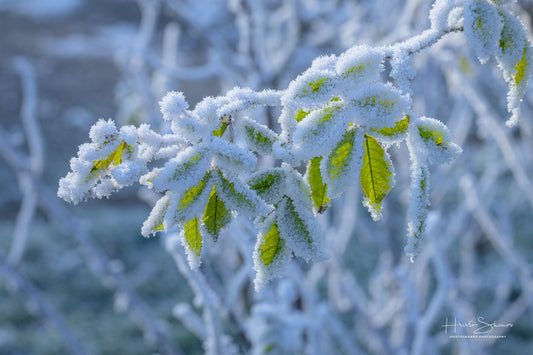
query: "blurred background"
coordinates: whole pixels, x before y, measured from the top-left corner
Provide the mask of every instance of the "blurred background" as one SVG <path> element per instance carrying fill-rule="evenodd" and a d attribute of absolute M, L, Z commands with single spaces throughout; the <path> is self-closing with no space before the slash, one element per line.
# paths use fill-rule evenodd
<path fill-rule="evenodd" d="M 253 291 L 252 251 L 256 232 L 248 221 L 238 219 L 216 245 L 210 245 L 199 272 L 189 272 L 181 251 L 169 247 L 168 236 L 144 239 L 139 232 L 153 204 L 154 196 L 138 187 L 127 188 L 104 201 L 92 200 L 74 207 L 55 197 L 58 180 L 69 171 L 69 158 L 76 155 L 78 145 L 88 141 L 88 131 L 98 118 L 113 118 L 118 125 L 148 123 L 163 130 L 157 103 L 168 90 L 183 91 L 191 107 L 204 97 L 220 95 L 235 86 L 283 89 L 319 55 L 338 54 L 356 44 L 382 45 L 401 41 L 428 28 L 431 2 L 419 0 L 391 1 L 379 0 L 137 0 L 0 0 L 0 241 L 0 354 L 132 354 L 171 353 L 375 354 L 529 354 L 533 343 L 533 187 L 532 90 L 524 98 L 522 118 L 517 128 L 505 127 L 507 87 L 494 60 L 482 67 L 461 34 L 453 34 L 412 60 L 418 76 L 412 81 L 415 113 L 439 119 L 446 123 L 464 153 L 450 166 L 432 166 L 431 206 L 425 245 L 414 265 L 404 255 L 410 165 L 405 146 L 390 148 L 396 171 L 396 186 L 385 200 L 383 220 L 374 223 L 361 203 L 361 191 L 355 188 L 332 205 L 320 220 L 325 231 L 329 261 L 313 265 L 294 259 L 286 279 L 274 281 L 260 293 Z M 442 327 L 446 320 L 466 323 L 479 317 L 504 326 L 493 329 L 488 339 L 450 339 Z M 244 113 L 277 130 L 276 110 L 260 108 Z M 532 1 L 523 0 L 511 6 L 528 28 L 532 29 Z M 472 335 L 472 328 L 458 327 L 457 335 Z"/>

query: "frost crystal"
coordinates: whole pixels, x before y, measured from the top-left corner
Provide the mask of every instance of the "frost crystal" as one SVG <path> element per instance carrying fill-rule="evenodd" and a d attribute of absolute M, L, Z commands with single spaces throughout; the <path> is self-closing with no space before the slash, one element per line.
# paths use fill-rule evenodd
<path fill-rule="evenodd" d="M 475 49 L 481 63 L 486 63 L 490 57 L 495 54 L 499 41 L 500 35 L 503 25 L 497 10 L 494 5 L 485 0 L 475 0 L 467 3 L 464 10 L 464 31 L 470 43 Z"/>

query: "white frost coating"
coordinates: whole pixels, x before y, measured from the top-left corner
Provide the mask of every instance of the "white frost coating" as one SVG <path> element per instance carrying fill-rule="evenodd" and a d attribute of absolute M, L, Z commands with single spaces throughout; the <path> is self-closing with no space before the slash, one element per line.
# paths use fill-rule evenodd
<path fill-rule="evenodd" d="M 493 3 L 497 5 L 504 5 L 510 3 L 516 3 L 516 0 L 489 0 Z"/>
<path fill-rule="evenodd" d="M 311 190 L 307 182 L 298 171 L 293 168 L 287 163 L 283 163 L 281 168 L 285 171 L 286 187 L 286 193 L 288 197 L 295 201 L 303 208 L 311 212 L 313 209 L 313 204 L 310 198 L 307 197 L 311 195 Z"/>
<path fill-rule="evenodd" d="M 111 171 L 112 178 L 114 178 L 118 185 L 123 186 L 128 186 L 133 184 L 145 170 L 140 165 L 130 161 L 125 161 L 117 166 L 116 168 Z"/>
<path fill-rule="evenodd" d="M 398 87 L 401 92 L 410 96 L 414 93 L 413 92 L 410 87 L 410 83 L 412 79 L 416 76 L 416 72 L 410 64 L 411 58 L 408 53 L 408 52 L 401 48 L 398 47 L 393 49 L 393 53 L 392 58 L 390 62 L 392 68 L 390 76 L 395 79 Z"/>
<path fill-rule="evenodd" d="M 164 229 L 163 221 L 166 213 L 168 209 L 171 197 L 174 193 L 168 192 L 157 201 L 149 216 L 145 221 L 141 229 L 141 233 L 143 236 L 149 238 L 150 234 L 155 235 L 156 231 Z"/>
<path fill-rule="evenodd" d="M 498 45 L 503 24 L 498 13 L 496 7 L 485 0 L 474 0 L 466 3 L 464 10 L 464 31 L 470 44 L 475 50 L 481 63 L 486 63 L 491 56 L 495 54 Z"/>
<path fill-rule="evenodd" d="M 177 119 L 181 116 L 183 112 L 187 110 L 189 106 L 182 92 L 171 91 L 164 96 L 159 103 L 161 111 L 165 120 L 170 121 Z"/>
<path fill-rule="evenodd" d="M 252 218 L 256 217 L 259 215 L 265 215 L 271 211 L 271 207 L 265 204 L 263 200 L 259 198 L 257 194 L 241 181 L 234 175 L 226 172 L 223 176 L 219 176 L 221 183 L 215 183 L 217 186 L 217 190 L 223 200 L 230 209 L 238 212 L 245 216 Z"/>
<path fill-rule="evenodd" d="M 118 133 L 116 126 L 113 120 L 109 119 L 107 121 L 103 119 L 99 119 L 96 124 L 92 126 L 89 132 L 89 136 L 93 143 L 98 144 L 96 145 L 101 146 L 115 139 Z"/>
<path fill-rule="evenodd" d="M 328 185 L 327 190 L 327 194 L 329 199 L 337 198 L 351 186 L 360 182 L 359 173 L 362 167 L 364 150 L 365 132 L 361 129 L 356 129 L 352 140 L 353 144 L 345 165 L 341 167 L 336 167 L 331 160 L 333 159 L 332 152 L 326 157 L 321 160 L 320 167 L 321 173 L 324 183 Z"/>
<path fill-rule="evenodd" d="M 190 188 L 197 185 L 210 167 L 210 162 L 209 155 L 203 146 L 190 147 L 185 150 L 176 157 L 171 159 L 161 168 L 154 169 L 147 174 L 141 177 L 140 183 L 154 189 L 159 192 L 167 190 L 172 190 L 179 194 L 183 193 Z"/>
<path fill-rule="evenodd" d="M 211 137 L 209 145 L 210 150 L 214 155 L 216 165 L 217 165 L 229 171 L 233 171 L 238 173 L 243 172 L 250 172 L 254 170 L 257 163 L 257 159 L 254 154 L 241 148 L 235 144 L 228 142 L 228 141 L 218 137 Z"/>
<path fill-rule="evenodd" d="M 71 171 L 59 181 L 58 196 L 69 202 L 76 204 L 89 197 L 98 198 L 107 197 L 113 192 L 132 184 L 147 170 L 146 163 L 153 158 L 155 149 L 145 150 L 146 144 L 139 142 L 138 129 L 132 126 L 124 126 L 118 133 L 113 121 L 100 120 L 91 128 L 90 135 L 92 142 L 80 145 L 77 157 L 71 159 L 70 164 Z M 142 127 L 145 134 L 150 131 L 148 127 Z M 161 136 L 152 131 L 154 139 Z"/>
<path fill-rule="evenodd" d="M 437 30 L 441 31 L 447 29 L 448 25 L 448 16 L 451 10 L 455 4 L 455 0 L 437 0 L 433 5 L 430 12 L 429 16 L 431 23 L 431 28 Z"/>
<path fill-rule="evenodd" d="M 411 140 L 408 139 L 407 144 L 410 152 L 411 162 L 411 170 L 410 177 L 411 177 L 409 197 L 409 206 L 407 216 L 407 243 L 405 247 L 405 253 L 412 261 L 418 253 L 420 246 L 421 239 L 424 234 L 426 227 L 426 221 L 429 205 L 430 173 L 428 167 L 424 161 L 424 157 L 421 158 L 417 156 L 417 150 L 416 145 L 413 145 Z"/>
<path fill-rule="evenodd" d="M 186 192 L 180 195 L 176 194 L 172 194 L 169 203 L 168 211 L 165 216 L 164 221 L 165 230 L 173 227 L 177 225 L 182 228 L 186 222 L 197 216 L 203 216 L 204 211 L 214 184 L 215 182 L 213 178 L 209 178 L 203 182 L 203 188 L 200 193 L 200 194 L 193 198 L 191 202 L 184 203 L 183 199 L 185 198 Z"/>
<path fill-rule="evenodd" d="M 521 59 L 524 52 L 524 49 L 528 43 L 524 26 L 517 17 L 506 9 L 500 9 L 499 13 L 503 22 L 503 27 L 501 33 L 500 44 L 497 49 L 496 58 L 504 74 L 505 81 L 512 81 L 516 72 L 515 66 Z"/>
<path fill-rule="evenodd" d="M 356 46 L 349 49 L 340 55 L 336 64 L 336 73 L 346 80 L 349 80 L 352 85 L 359 85 L 366 81 L 369 82 L 379 81 L 379 74 L 383 69 L 382 61 L 383 63 L 384 54 L 382 50 L 366 46 Z"/>
<path fill-rule="evenodd" d="M 197 117 L 190 115 L 183 115 L 178 118 L 171 121 L 171 126 L 172 132 L 186 140 L 192 143 L 198 142 L 206 133 L 211 132 L 204 127 L 206 126 L 202 124 Z"/>
<path fill-rule="evenodd" d="M 313 260 L 318 261 L 326 260 L 326 255 L 323 250 L 323 237 L 321 229 L 313 213 L 298 201 L 292 200 L 286 197 L 278 205 L 278 209 L 276 210 L 277 222 L 281 237 L 285 239 L 288 247 L 292 249 L 295 255 L 303 258 L 307 261 Z"/>
<path fill-rule="evenodd" d="M 200 255 L 197 255 L 190 247 L 188 243 L 183 229 L 179 231 L 179 236 L 181 244 L 184 248 L 188 263 L 191 270 L 197 270 L 201 265 L 201 258 L 204 253 L 205 247 L 204 249 L 205 244 L 202 239 L 202 246 L 200 250 Z M 201 235 L 208 235 L 202 231 L 202 227 L 200 225 Z"/>
<path fill-rule="evenodd" d="M 270 264 L 266 265 L 261 261 L 260 252 L 260 246 L 264 243 L 265 237 L 269 231 L 273 223 L 275 223 L 275 215 L 273 214 L 265 220 L 260 227 L 253 255 L 253 268 L 256 272 L 256 276 L 254 280 L 254 287 L 257 292 L 261 290 L 267 282 L 277 277 L 281 277 L 286 271 L 292 255 L 292 251 L 288 246 L 286 241 L 280 236 L 280 247 L 276 255 Z"/>
<path fill-rule="evenodd" d="M 260 92 L 256 92 L 248 88 L 235 87 L 227 93 L 225 97 L 227 102 L 216 110 L 219 117 L 228 116 L 256 105 L 265 105 L 272 106 L 279 105 L 281 96 L 280 91 L 270 90 L 265 90 Z"/>
<path fill-rule="evenodd" d="M 272 168 L 259 171 L 251 175 L 247 182 L 248 186 L 255 186 L 266 181 L 269 183 L 266 187 L 260 186 L 257 192 L 261 199 L 268 204 L 273 205 L 277 203 L 286 193 L 287 188 L 286 179 L 286 173 L 284 169 L 280 168 Z M 272 181 L 266 178 L 273 175 L 274 179 Z"/>
<path fill-rule="evenodd" d="M 317 156 L 325 155 L 336 145 L 338 141 L 343 135 L 348 127 L 350 119 L 353 117 L 348 114 L 341 103 L 334 102 L 324 109 L 315 110 L 308 114 L 297 126 L 293 132 L 292 151 L 296 159 L 305 160 Z"/>
<path fill-rule="evenodd" d="M 330 101 L 333 96 L 333 90 L 335 89 L 336 75 L 334 64 L 334 56 L 315 59 L 311 67 L 290 83 L 281 100 L 283 106 L 292 109 L 296 110 L 300 108 L 309 109 L 320 107 Z"/>
<path fill-rule="evenodd" d="M 504 78 L 508 84 L 509 88 L 507 99 L 507 105 L 508 111 L 512 114 L 510 119 L 505 123 L 510 127 L 515 125 L 518 121 L 520 114 L 520 104 L 526 91 L 531 74 L 531 61 L 532 63 L 530 44 L 526 34 L 526 29 L 519 19 L 514 15 L 505 9 L 500 9 L 500 15 L 503 21 L 503 27 L 501 35 L 500 44 L 496 53 L 496 58 L 503 73 Z"/>
<path fill-rule="evenodd" d="M 407 95 L 403 95 L 391 84 L 374 83 L 359 90 L 351 102 L 354 108 L 354 118 L 353 123 L 369 128 L 380 129 L 387 127 L 393 127 L 396 122 L 404 118 L 405 112 L 411 107 L 411 100 Z M 351 114 L 348 110 L 347 114 Z"/>
<path fill-rule="evenodd" d="M 463 27 L 464 25 L 463 8 L 461 7 L 455 7 L 449 12 L 448 17 L 448 27 L 452 28 L 452 27 L 456 28 Z"/>
<path fill-rule="evenodd" d="M 448 128 L 441 121 L 431 118 L 421 117 L 414 120 L 413 124 L 410 124 L 409 133 L 411 143 L 413 149 L 417 149 L 417 153 L 420 157 L 424 156 L 429 163 L 436 163 L 443 164 L 451 162 L 458 155 L 463 151 L 459 146 L 452 142 Z"/>
<path fill-rule="evenodd" d="M 277 134 L 268 127 L 257 122 L 253 120 L 243 117 L 237 121 L 237 128 L 241 136 L 245 137 L 245 139 L 249 146 L 254 150 L 262 154 L 267 155 L 272 154 L 272 146 L 278 139 Z M 269 140 L 273 144 L 262 142 L 261 138 Z M 250 137 L 251 134 L 254 137 Z"/>

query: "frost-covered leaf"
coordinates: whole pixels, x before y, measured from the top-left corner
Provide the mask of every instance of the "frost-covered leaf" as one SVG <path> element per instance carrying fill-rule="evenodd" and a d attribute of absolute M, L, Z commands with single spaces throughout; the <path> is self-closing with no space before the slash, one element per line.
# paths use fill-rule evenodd
<path fill-rule="evenodd" d="M 253 153 L 245 150 L 235 144 L 223 139 L 216 137 L 212 137 L 209 147 L 214 154 L 216 166 L 217 165 L 227 170 L 237 172 L 249 172 L 254 170 L 257 162 L 257 159 Z"/>
<path fill-rule="evenodd" d="M 321 169 L 323 173 L 324 182 L 328 184 L 328 196 L 333 199 L 341 195 L 347 188 L 355 183 L 357 175 L 362 165 L 362 157 L 364 150 L 364 135 L 362 131 L 356 127 L 351 127 L 337 144 L 337 145 L 321 163 Z"/>
<path fill-rule="evenodd" d="M 486 63 L 490 57 L 495 54 L 499 41 L 501 32 L 503 25 L 497 10 L 494 5 L 485 0 L 472 0 L 465 5 L 464 12 L 464 31 L 470 44 L 474 47 L 481 63 Z"/>
<path fill-rule="evenodd" d="M 132 152 L 132 146 L 123 141 L 118 146 L 107 158 L 99 160 L 95 160 L 88 176 L 86 180 L 87 182 L 100 174 L 104 170 L 108 169 L 110 165 L 116 166 L 122 162 L 122 156 L 125 151 L 127 157 L 131 156 Z"/>
<path fill-rule="evenodd" d="M 429 200 L 430 176 L 428 167 L 418 159 L 412 159 L 411 172 L 411 178 L 409 200 L 409 205 L 407 227 L 407 243 L 405 249 L 406 254 L 412 259 L 418 252 L 422 236 L 425 230 L 425 223 L 427 216 L 427 211 L 429 204 Z"/>
<path fill-rule="evenodd" d="M 254 264 L 254 268 L 257 273 L 254 283 L 257 292 L 263 287 L 265 283 L 275 277 L 280 277 L 286 269 L 291 257 L 292 250 L 287 245 L 286 241 L 282 238 L 275 220 L 275 216 L 266 219 L 264 224 L 260 228 L 253 256 Z"/>
<path fill-rule="evenodd" d="M 366 133 L 364 144 L 363 167 L 362 165 L 360 176 L 362 189 L 366 196 L 364 203 L 368 208 L 374 220 L 380 219 L 381 213 L 381 202 L 394 185 L 394 175 L 392 163 L 388 155 L 377 141 L 371 136 Z"/>
<path fill-rule="evenodd" d="M 212 132 L 212 135 L 216 137 L 222 137 L 226 130 L 229 124 L 230 118 L 229 120 L 227 116 L 224 116 L 221 121 L 220 124 L 220 126 Z"/>
<path fill-rule="evenodd" d="M 340 55 L 336 64 L 336 72 L 346 80 L 348 80 L 352 83 L 360 83 L 366 81 L 371 82 L 379 80 L 379 73 L 382 69 L 383 54 L 382 51 L 366 46 L 355 46 Z"/>
<path fill-rule="evenodd" d="M 412 128 L 417 130 L 411 134 L 421 140 L 422 144 L 418 147 L 420 151 L 424 153 L 429 162 L 440 163 L 447 163 L 454 159 L 457 155 L 461 153 L 461 148 L 452 142 L 448 128 L 441 122 L 435 119 L 424 117 L 420 117 L 415 120 L 415 123 Z"/>
<path fill-rule="evenodd" d="M 516 124 L 520 114 L 520 103 L 526 91 L 531 73 L 531 50 L 529 41 L 526 34 L 526 30 L 524 26 L 517 17 L 505 9 L 500 9 L 500 15 L 503 21 L 503 27 L 496 56 L 500 67 L 509 86 L 509 92 L 507 97 L 508 105 L 508 111 L 512 113 L 512 117 L 507 122 L 508 127 Z"/>
<path fill-rule="evenodd" d="M 184 246 L 187 252 L 187 256 L 189 263 L 190 267 L 193 269 L 197 268 L 200 264 L 200 258 L 203 244 L 202 237 L 200 230 L 200 219 L 197 217 L 195 217 L 189 221 L 185 223 L 184 228 Z"/>
<path fill-rule="evenodd" d="M 160 192 L 167 190 L 172 190 L 179 194 L 183 193 L 190 188 L 198 184 L 209 168 L 209 163 L 208 154 L 200 147 L 189 147 L 175 158 L 170 159 L 163 168 L 157 168 L 142 177 L 140 182 Z"/>
<path fill-rule="evenodd" d="M 341 138 L 349 124 L 349 118 L 343 109 L 343 104 L 339 102 L 332 102 L 326 107 L 322 109 L 312 111 L 298 124 L 294 132 L 292 143 L 293 143 L 293 153 L 297 159 L 306 160 L 316 156 L 325 155 L 334 147 L 337 141 Z"/>
<path fill-rule="evenodd" d="M 263 201 L 257 194 L 246 185 L 241 182 L 237 177 L 219 172 L 219 182 L 217 186 L 217 190 L 224 201 L 231 210 L 236 211 L 248 217 L 255 217 L 266 214 L 269 210 L 269 209 Z"/>
<path fill-rule="evenodd" d="M 335 89 L 336 77 L 335 67 L 336 59 L 335 55 L 327 57 L 320 57 L 314 60 L 312 66 L 290 83 L 285 93 L 282 98 L 282 102 L 283 106 L 290 107 L 296 105 L 306 109 L 319 107 L 327 103 L 333 96 L 333 90 Z"/>
<path fill-rule="evenodd" d="M 402 94 L 390 84 L 375 83 L 367 86 L 358 91 L 357 96 L 351 101 L 355 108 L 355 115 L 353 123 L 363 126 L 378 130 L 395 126 L 397 121 L 401 120 L 405 117 L 405 113 L 409 108 L 411 104 L 409 97 Z"/>
<path fill-rule="evenodd" d="M 225 226 L 230 222 L 232 217 L 231 212 L 226 207 L 225 203 L 217 192 L 216 184 L 211 191 L 207 205 L 206 205 L 203 217 L 203 221 L 206 230 L 215 242 L 217 240 L 221 229 Z"/>
<path fill-rule="evenodd" d="M 170 228 L 175 225 L 184 223 L 194 217 L 200 215 L 203 211 L 211 192 L 214 183 L 211 177 L 211 172 L 207 172 L 197 185 L 190 188 L 183 195 L 174 194 L 170 204 L 169 209 L 165 217 L 165 225 Z"/>
<path fill-rule="evenodd" d="M 164 219 L 168 209 L 170 202 L 170 198 L 172 194 L 167 193 L 167 194 L 159 199 L 150 214 L 146 221 L 144 222 L 141 230 L 141 234 L 145 237 L 149 237 L 151 233 L 154 236 L 156 232 L 168 230 L 164 224 Z"/>
<path fill-rule="evenodd" d="M 408 130 L 409 124 L 409 115 L 405 115 L 403 119 L 398 121 L 391 127 L 386 127 L 379 129 L 372 129 L 373 134 L 385 140 L 403 139 Z"/>
<path fill-rule="evenodd" d="M 272 147 L 274 143 L 278 140 L 277 134 L 266 126 L 260 124 L 254 121 L 244 118 L 241 123 L 243 127 L 244 135 L 249 145 L 256 151 L 260 153 L 268 155 L 272 153 Z"/>
<path fill-rule="evenodd" d="M 314 206 L 319 213 L 322 213 L 325 209 L 327 204 L 331 201 L 328 197 L 327 190 L 328 189 L 327 184 L 323 183 L 322 175 L 320 168 L 320 163 L 323 158 L 321 157 L 315 157 L 309 161 L 307 168 L 307 172 L 305 177 L 311 189 L 311 195 L 313 202 Z"/>
<path fill-rule="evenodd" d="M 263 238 L 262 242 L 259 247 L 259 258 L 262 264 L 266 266 L 270 265 L 274 259 L 279 253 L 283 246 L 283 241 L 280 237 L 279 231 L 277 225 L 273 223 L 269 231 Z"/>
<path fill-rule="evenodd" d="M 276 220 L 280 234 L 280 237 L 287 241 L 287 245 L 293 250 L 294 254 L 308 260 L 312 259 L 317 260 L 324 260 L 324 254 L 322 248 L 322 233 L 315 217 L 313 213 L 297 202 L 288 197 L 284 197 L 277 206 L 276 214 L 277 218 Z"/>
<path fill-rule="evenodd" d="M 269 204 L 275 204 L 286 194 L 285 177 L 285 171 L 280 168 L 273 168 L 259 171 L 251 176 L 247 183 L 250 188 L 256 192 L 259 197 Z"/>

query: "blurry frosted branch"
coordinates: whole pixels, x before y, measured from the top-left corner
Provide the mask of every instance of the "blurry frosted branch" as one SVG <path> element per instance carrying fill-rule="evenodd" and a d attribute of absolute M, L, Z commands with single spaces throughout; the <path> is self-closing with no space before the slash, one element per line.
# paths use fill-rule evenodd
<path fill-rule="evenodd" d="M 533 206 L 533 185 L 530 178 L 528 178 L 522 164 L 519 160 L 509 137 L 509 133 L 506 131 L 497 123 L 498 121 L 494 116 L 490 103 L 479 94 L 480 88 L 473 88 L 469 82 L 463 81 L 463 87 L 468 99 L 476 113 L 480 121 L 485 125 L 488 132 L 492 137 L 498 146 L 508 166 L 521 189 L 523 190 L 531 205 Z"/>
<path fill-rule="evenodd" d="M 520 253 L 509 244 L 511 239 L 503 235 L 493 222 L 494 219 L 485 208 L 485 201 L 481 201 L 477 193 L 472 176 L 465 176 L 461 182 L 461 186 L 465 195 L 467 205 L 485 235 L 502 258 L 516 272 L 521 284 L 521 292 L 520 296 L 506 307 L 498 322 L 499 324 L 511 323 L 521 316 L 525 310 L 533 304 L 533 289 L 532 266 L 524 260 Z M 503 332 L 507 331 L 507 328 L 498 328 L 496 330 L 499 336 Z"/>
<path fill-rule="evenodd" d="M 20 292 L 27 300 L 32 313 L 35 311 L 41 315 L 51 326 L 55 327 L 72 354 L 79 355 L 84 355 L 89 354 L 76 336 L 70 329 L 62 316 L 58 311 L 34 285 L 20 273 L 14 265 L 12 265 L 0 250 L 0 274 L 4 275 L 8 282 L 14 288 L 10 291 L 16 292 Z"/>
<path fill-rule="evenodd" d="M 166 249 L 173 258 L 179 270 L 188 282 L 195 294 L 195 304 L 199 307 L 203 307 L 203 320 L 205 328 L 199 326 L 196 317 L 187 317 L 187 312 L 178 312 L 174 314 L 180 317 L 185 317 L 184 322 L 190 329 L 203 336 L 204 350 L 208 355 L 222 354 L 233 354 L 234 350 L 232 345 L 227 343 L 228 338 L 223 335 L 219 314 L 216 309 L 220 307 L 220 301 L 207 282 L 199 270 L 191 270 L 188 265 L 186 256 L 180 242 L 180 236 L 176 234 L 167 234 L 165 242 Z"/>
<path fill-rule="evenodd" d="M 19 57 L 14 60 L 14 65 L 21 78 L 22 84 L 22 98 L 21 119 L 28 145 L 29 151 L 29 167 L 33 175 L 37 177 L 41 177 L 44 164 L 44 147 L 42 138 L 37 121 L 37 109 L 38 99 L 37 84 L 33 67 L 29 61 L 25 58 Z M 9 262 L 16 266 L 19 263 L 23 255 L 28 235 L 28 228 L 33 218 L 37 202 L 37 191 L 25 175 L 19 175 L 19 186 L 23 196 L 22 204 L 17 215 L 11 249 L 8 255 Z"/>
<path fill-rule="evenodd" d="M 86 258 L 86 262 L 92 273 L 100 279 L 103 285 L 109 288 L 124 299 L 131 314 L 136 322 L 143 332 L 148 343 L 155 344 L 163 354 L 181 354 L 180 350 L 169 338 L 164 321 L 155 317 L 150 308 L 135 292 L 124 277 L 112 268 L 109 258 L 93 241 L 82 224 L 58 200 L 54 193 L 50 192 L 40 179 L 34 175 L 30 168 L 24 162 L 29 160 L 9 146 L 5 131 L 0 126 L 0 152 L 10 166 L 19 176 L 23 176 L 33 189 L 37 192 L 42 210 L 66 229 L 79 245 Z"/>

